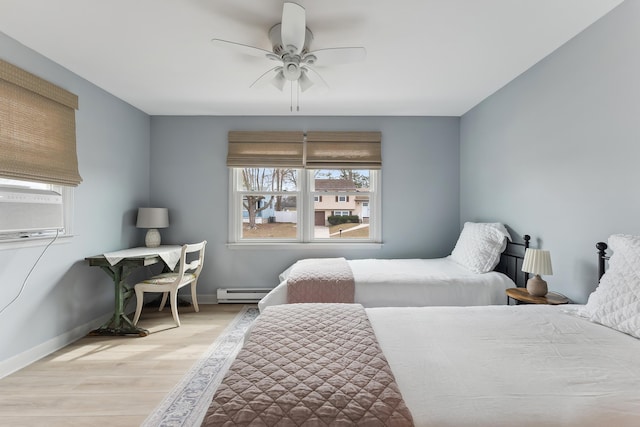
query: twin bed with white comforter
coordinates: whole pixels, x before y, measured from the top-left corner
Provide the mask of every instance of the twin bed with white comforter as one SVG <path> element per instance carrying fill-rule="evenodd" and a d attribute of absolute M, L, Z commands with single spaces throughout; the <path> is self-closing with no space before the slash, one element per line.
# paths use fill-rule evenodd
<path fill-rule="evenodd" d="M 513 280 L 504 274 L 495 271 L 479 274 L 473 272 L 449 257 L 434 259 L 376 259 L 346 260 L 352 272 L 355 285 L 354 301 L 366 307 L 407 306 L 431 306 L 454 305 L 464 306 L 475 305 L 493 305 L 506 303 L 505 290 L 516 286 Z M 268 306 L 288 303 L 288 279 L 289 270 L 281 274 L 282 282 L 259 302 L 261 312 Z"/>
<path fill-rule="evenodd" d="M 348 260 L 338 258 L 324 259 L 307 259 L 296 262 L 280 275 L 280 284 L 258 303 L 261 311 L 270 306 L 291 302 L 291 283 L 305 281 L 310 290 L 308 298 L 297 297 L 293 302 L 357 302 L 365 307 L 406 306 L 444 306 L 497 305 L 506 303 L 505 290 L 516 286 L 514 278 L 494 270 L 511 237 L 503 225 L 498 223 L 466 223 L 450 256 L 433 259 L 374 259 Z M 331 294 L 322 296 L 313 292 L 319 288 L 335 286 L 336 277 L 331 268 L 339 269 L 338 263 L 346 263 L 355 286 L 351 301 Z M 323 269 L 327 270 L 326 277 L 322 277 Z M 511 255 L 514 259 L 519 257 Z"/>
<path fill-rule="evenodd" d="M 213 400 L 204 421 L 204 425 L 366 425 L 467 426 L 640 426 L 640 236 L 613 235 L 608 241 L 613 252 L 607 271 L 585 305 L 545 306 L 540 305 L 447 307 L 363 307 L 358 304 L 283 304 L 265 308 Z M 359 337 L 355 344 L 348 336 L 352 334 Z M 245 369 L 249 364 L 258 370 Z"/>

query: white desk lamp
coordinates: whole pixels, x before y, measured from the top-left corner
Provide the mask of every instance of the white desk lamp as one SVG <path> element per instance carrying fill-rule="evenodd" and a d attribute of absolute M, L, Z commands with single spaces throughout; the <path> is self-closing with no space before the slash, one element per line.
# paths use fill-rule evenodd
<path fill-rule="evenodd" d="M 145 237 L 145 245 L 148 247 L 156 247 L 160 246 L 161 240 L 161 235 L 157 228 L 165 228 L 169 226 L 168 209 L 166 208 L 139 208 L 138 211 L 136 227 L 141 228 L 147 228 L 148 230 Z"/>
<path fill-rule="evenodd" d="M 525 252 L 522 268 L 522 271 L 534 274 L 534 277 L 530 278 L 527 282 L 526 288 L 530 295 L 535 296 L 542 296 L 546 295 L 548 291 L 547 282 L 542 279 L 540 275 L 553 275 L 550 255 L 549 251 L 537 249 L 532 249 L 528 248 Z"/>

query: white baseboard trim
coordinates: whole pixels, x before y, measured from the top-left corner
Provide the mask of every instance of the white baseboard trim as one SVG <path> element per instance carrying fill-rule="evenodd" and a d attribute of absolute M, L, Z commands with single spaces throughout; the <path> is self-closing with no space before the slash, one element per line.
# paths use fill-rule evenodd
<path fill-rule="evenodd" d="M 199 304 L 218 304 L 217 296 L 215 294 L 213 295 L 203 295 L 199 294 L 198 293 L 197 298 Z M 179 298 L 191 302 L 191 296 L 190 294 L 186 294 L 184 295 L 180 295 Z"/>
<path fill-rule="evenodd" d="M 53 338 L 30 349 L 12 357 L 6 360 L 0 361 L 0 379 L 5 377 L 64 347 L 87 335 L 88 332 L 99 327 L 110 319 L 113 314 L 109 314 L 74 328 L 73 329 Z"/>

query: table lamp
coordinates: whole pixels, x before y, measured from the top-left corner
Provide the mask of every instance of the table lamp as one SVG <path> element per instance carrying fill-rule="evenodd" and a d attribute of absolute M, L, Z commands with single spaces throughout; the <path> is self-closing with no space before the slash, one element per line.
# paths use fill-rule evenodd
<path fill-rule="evenodd" d="M 148 230 L 145 237 L 145 245 L 148 247 L 156 247 L 160 246 L 161 240 L 161 235 L 157 228 L 165 228 L 169 226 L 168 209 L 166 208 L 139 208 L 138 211 L 136 227 L 139 228 L 147 228 Z"/>
<path fill-rule="evenodd" d="M 535 275 L 527 281 L 526 288 L 530 295 L 535 296 L 542 296 L 546 295 L 548 291 L 547 282 L 542 279 L 540 275 L 553 275 L 550 256 L 550 252 L 545 250 L 535 249 L 531 249 L 527 248 L 525 252 L 522 268 L 521 270 Z"/>

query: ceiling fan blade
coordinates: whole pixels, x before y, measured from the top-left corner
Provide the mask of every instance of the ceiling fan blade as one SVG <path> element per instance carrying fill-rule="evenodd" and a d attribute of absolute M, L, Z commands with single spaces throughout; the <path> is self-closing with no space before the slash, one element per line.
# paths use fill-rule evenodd
<path fill-rule="evenodd" d="M 285 50 L 293 54 L 299 54 L 304 46 L 306 31 L 306 26 L 305 9 L 301 6 L 295 3 L 286 2 L 283 6 L 283 10 L 281 26 L 281 36 L 282 44 Z"/>
<path fill-rule="evenodd" d="M 321 49 L 310 52 L 303 57 L 302 61 L 311 64 L 318 66 L 336 65 L 354 62 L 363 61 L 366 57 L 366 49 L 363 47 L 345 47 L 341 48 L 333 48 Z"/>
<path fill-rule="evenodd" d="M 309 78 L 307 74 L 307 70 L 303 68 L 299 80 L 298 78 L 298 83 L 302 92 L 304 92 L 312 86 L 313 86 L 314 82 Z"/>
<path fill-rule="evenodd" d="M 267 50 L 243 44 L 235 42 L 215 38 L 210 41 L 216 45 L 218 45 L 227 48 L 231 48 L 237 52 L 252 56 L 271 59 L 276 60 L 281 60 L 278 56 Z"/>
<path fill-rule="evenodd" d="M 282 74 L 282 66 L 277 66 L 270 69 L 264 73 L 253 82 L 249 87 L 251 88 L 255 87 L 257 88 L 266 86 L 278 73 Z"/>
<path fill-rule="evenodd" d="M 323 91 L 327 91 L 329 90 L 329 86 L 327 83 L 317 71 L 308 65 L 306 63 L 305 65 L 301 67 L 304 75 L 308 78 L 309 78 L 308 74 L 311 74 L 313 77 L 314 83 L 319 83 L 319 89 L 320 87 Z M 307 90 L 309 87 L 308 85 Z"/>

